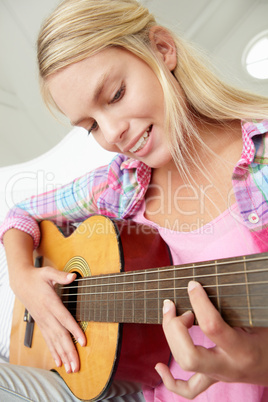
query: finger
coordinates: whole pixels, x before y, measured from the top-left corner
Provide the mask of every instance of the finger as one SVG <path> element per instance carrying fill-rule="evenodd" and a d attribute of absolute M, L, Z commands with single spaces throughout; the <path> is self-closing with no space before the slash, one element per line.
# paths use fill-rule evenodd
<path fill-rule="evenodd" d="M 180 364 L 185 370 L 192 370 L 194 362 L 193 361 L 193 357 L 195 356 L 196 352 L 195 346 L 189 334 L 188 330 L 193 324 L 194 320 L 194 316 L 192 312 L 188 311 L 180 316 L 176 317 L 175 307 L 173 302 L 166 300 L 164 304 L 163 311 L 163 328 L 166 338 L 176 362 Z"/>
<path fill-rule="evenodd" d="M 207 336 L 210 339 L 218 346 L 229 353 L 235 352 L 237 348 L 241 341 L 241 337 L 239 337 L 239 333 L 229 326 L 223 319 L 220 314 L 215 307 L 214 307 L 202 286 L 196 281 L 190 281 L 188 287 L 189 297 L 199 325 L 201 329 Z"/>
<path fill-rule="evenodd" d="M 163 327 L 166 338 L 174 358 L 176 362 L 180 365 L 183 370 L 193 372 L 197 372 L 210 375 L 216 371 L 214 370 L 221 368 L 222 362 L 220 355 L 216 353 L 213 348 L 207 349 L 205 347 L 194 345 L 193 341 L 188 330 L 193 325 L 194 319 L 194 315 L 190 310 L 178 317 L 175 316 L 175 305 L 170 301 L 165 300 L 163 311 Z M 207 297 L 204 291 L 201 287 L 205 297 Z"/>
<path fill-rule="evenodd" d="M 164 300 L 163 309 L 163 328 L 167 328 L 173 318 L 174 319 L 176 316 L 176 307 L 174 303 L 170 300 Z M 181 322 L 188 328 L 189 328 L 193 325 L 194 317 L 191 311 L 187 311 L 179 317 L 181 317 Z"/>
<path fill-rule="evenodd" d="M 55 304 L 51 311 L 52 315 L 57 310 L 56 317 L 61 326 L 63 326 L 68 332 L 72 334 L 74 338 L 82 347 L 86 345 L 86 337 L 83 331 L 80 326 L 77 322 L 72 315 L 61 302 L 57 304 L 57 309 L 55 309 Z"/>
<path fill-rule="evenodd" d="M 43 275 L 54 287 L 56 283 L 61 284 L 68 284 L 74 281 L 76 277 L 76 273 L 70 273 L 58 270 L 51 267 L 43 267 L 41 271 Z"/>
<path fill-rule="evenodd" d="M 155 368 L 161 377 L 164 384 L 166 388 L 172 392 L 177 394 L 185 398 L 189 399 L 193 399 L 204 391 L 217 381 L 203 374 L 198 373 L 193 375 L 188 381 L 178 380 L 180 379 L 175 379 L 171 373 L 169 368 L 165 365 L 161 363 L 158 363 Z"/>
<path fill-rule="evenodd" d="M 53 294 L 49 292 L 49 303 L 47 307 L 51 314 L 56 316 L 61 325 L 67 329 L 73 336 L 78 343 L 82 346 L 86 346 L 86 338 L 84 333 L 72 315 L 68 310 L 63 304 L 58 295 L 57 296 L 53 289 Z M 71 283 L 76 277 L 76 273 L 67 273 L 55 270 L 54 268 L 49 267 L 45 267 L 44 270 L 45 270 L 44 275 L 48 281 L 54 286 L 55 283 L 66 284 Z"/>
<path fill-rule="evenodd" d="M 58 367 L 63 363 L 65 367 L 67 373 L 79 371 L 80 363 L 78 353 L 70 334 L 59 322 L 54 316 L 49 318 L 49 328 L 45 323 L 41 323 L 40 328 L 43 334 L 45 340 L 55 362 Z"/>
<path fill-rule="evenodd" d="M 57 352 L 59 355 L 67 373 L 76 372 L 78 372 L 80 368 L 80 362 L 78 354 L 76 349 L 69 334 L 67 336 L 61 339 L 61 343 L 56 345 L 57 347 Z"/>

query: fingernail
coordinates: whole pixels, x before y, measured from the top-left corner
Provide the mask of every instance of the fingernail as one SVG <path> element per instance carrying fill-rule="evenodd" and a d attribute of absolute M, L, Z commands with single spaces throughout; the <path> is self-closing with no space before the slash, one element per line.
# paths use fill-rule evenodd
<path fill-rule="evenodd" d="M 181 315 L 184 316 L 188 315 L 193 314 L 191 310 L 189 310 L 185 312 Z"/>
<path fill-rule="evenodd" d="M 66 373 L 70 373 L 71 372 L 69 364 L 65 363 L 67 364 L 64 364 L 64 365 L 66 372 Z"/>
<path fill-rule="evenodd" d="M 171 306 L 171 301 L 167 299 L 165 301 L 164 299 L 163 310 L 163 314 L 165 314 L 170 310 Z"/>
<path fill-rule="evenodd" d="M 197 282 L 195 281 L 190 281 L 188 284 L 188 291 L 190 292 L 197 287 Z"/>
<path fill-rule="evenodd" d="M 79 338 L 78 337 L 77 342 L 83 347 L 84 346 L 84 342 L 83 339 Z"/>
<path fill-rule="evenodd" d="M 55 363 L 57 367 L 61 367 L 61 361 L 59 360 L 55 360 Z"/>
<path fill-rule="evenodd" d="M 161 378 L 162 378 L 162 374 L 158 367 L 156 366 L 155 365 L 155 369 Z"/>
<path fill-rule="evenodd" d="M 72 361 L 70 364 L 71 364 L 71 368 L 73 373 L 75 372 L 75 365 Z"/>
<path fill-rule="evenodd" d="M 68 280 L 73 279 L 73 278 L 75 274 L 73 273 L 69 273 L 67 276 L 67 278 Z"/>

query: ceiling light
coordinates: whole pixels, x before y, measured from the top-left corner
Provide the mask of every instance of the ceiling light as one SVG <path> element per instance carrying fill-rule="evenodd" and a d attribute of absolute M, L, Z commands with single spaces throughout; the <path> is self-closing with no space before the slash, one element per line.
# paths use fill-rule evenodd
<path fill-rule="evenodd" d="M 268 79 L 268 29 L 253 38 L 248 45 L 245 50 L 243 57 L 243 64 L 249 74 L 253 77 L 259 79 Z"/>

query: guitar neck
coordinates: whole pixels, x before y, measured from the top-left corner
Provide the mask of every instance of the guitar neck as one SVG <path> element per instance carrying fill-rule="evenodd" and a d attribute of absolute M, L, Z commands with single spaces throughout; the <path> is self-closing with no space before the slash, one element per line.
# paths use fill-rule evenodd
<path fill-rule="evenodd" d="M 195 280 L 201 283 L 205 289 L 210 299 L 226 321 L 233 326 L 268 326 L 268 253 L 254 255 L 201 263 L 142 270 L 82 278 L 75 281 L 75 286 L 61 287 L 61 298 L 78 321 L 87 321 L 160 324 L 162 320 L 162 308 L 164 299 L 174 300 L 179 315 L 191 308 L 187 290 L 189 280 Z"/>

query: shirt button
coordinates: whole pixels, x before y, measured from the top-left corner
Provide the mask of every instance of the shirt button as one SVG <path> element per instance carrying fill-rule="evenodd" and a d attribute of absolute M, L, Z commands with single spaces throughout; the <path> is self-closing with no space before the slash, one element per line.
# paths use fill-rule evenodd
<path fill-rule="evenodd" d="M 249 219 L 250 223 L 257 223 L 259 222 L 259 218 L 257 214 L 257 213 L 254 212 L 252 213 L 248 216 L 248 221 Z"/>

